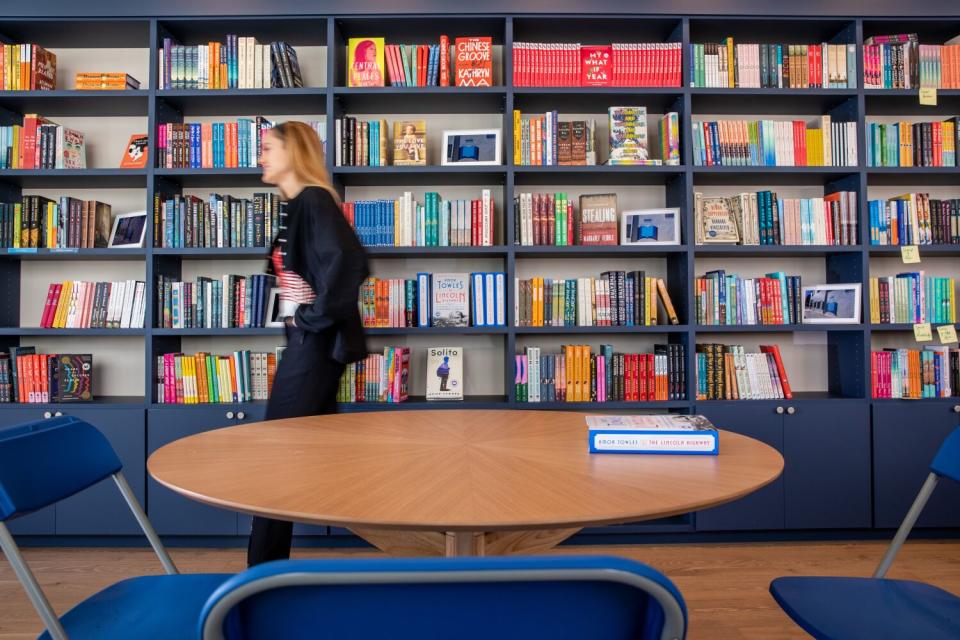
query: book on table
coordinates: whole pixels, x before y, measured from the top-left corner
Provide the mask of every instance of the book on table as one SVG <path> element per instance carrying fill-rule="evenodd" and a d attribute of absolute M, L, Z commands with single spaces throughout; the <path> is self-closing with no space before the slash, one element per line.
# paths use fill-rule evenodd
<path fill-rule="evenodd" d="M 589 453 L 635 453 L 701 455 L 719 455 L 719 435 L 717 429 L 705 416 L 665 414 L 661 415 L 595 415 L 586 417 L 589 436 Z"/>

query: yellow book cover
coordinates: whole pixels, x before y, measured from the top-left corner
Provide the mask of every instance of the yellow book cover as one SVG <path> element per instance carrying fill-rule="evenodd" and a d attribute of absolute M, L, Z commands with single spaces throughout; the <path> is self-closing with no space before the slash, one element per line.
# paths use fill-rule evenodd
<path fill-rule="evenodd" d="M 347 74 L 349 87 L 384 87 L 384 51 L 385 39 L 381 37 L 364 37 L 362 38 L 349 38 L 348 45 Z"/>
<path fill-rule="evenodd" d="M 574 393 L 574 366 L 573 349 L 572 345 L 562 345 L 562 352 L 564 353 L 565 395 L 565 401 L 570 402 L 575 400 Z"/>
<path fill-rule="evenodd" d="M 520 165 L 522 161 L 522 151 L 521 130 L 522 126 L 520 110 L 514 110 L 513 115 L 514 122 L 513 127 L 514 165 Z"/>
<path fill-rule="evenodd" d="M 735 66 L 734 61 L 735 57 L 734 46 L 734 41 L 732 37 L 727 37 L 725 40 L 725 47 L 727 55 L 727 64 L 728 88 L 735 88 L 736 85 L 735 80 Z"/>
<path fill-rule="evenodd" d="M 72 292 L 73 285 L 72 281 L 67 281 L 62 284 L 61 291 L 54 317 L 52 328 L 65 328 L 65 320 Z"/>
<path fill-rule="evenodd" d="M 393 139 L 394 139 L 393 165 L 397 166 L 412 165 L 426 166 L 426 121 L 394 121 Z"/>
<path fill-rule="evenodd" d="M 590 394 L 591 384 L 591 353 L 589 345 L 581 345 L 581 372 L 582 376 L 581 381 L 581 401 L 586 402 L 591 400 Z"/>
<path fill-rule="evenodd" d="M 45 239 L 45 246 L 48 248 L 56 247 L 56 234 L 57 230 L 56 217 L 56 213 L 57 205 L 51 201 L 46 204 L 46 226 L 47 236 Z"/>
<path fill-rule="evenodd" d="M 378 133 L 378 166 L 388 166 L 388 159 L 387 142 L 389 129 L 385 119 L 381 119 L 379 122 Z"/>
<path fill-rule="evenodd" d="M 872 324 L 876 324 L 880 322 L 879 308 L 879 282 L 877 278 L 870 278 L 870 321 Z"/>
<path fill-rule="evenodd" d="M 22 204 L 16 203 L 14 207 L 13 236 L 13 248 L 21 248 L 21 236 L 22 214 Z"/>

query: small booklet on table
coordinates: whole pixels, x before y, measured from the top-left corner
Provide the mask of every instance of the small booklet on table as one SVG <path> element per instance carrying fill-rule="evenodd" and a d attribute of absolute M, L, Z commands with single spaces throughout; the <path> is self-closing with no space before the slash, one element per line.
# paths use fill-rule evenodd
<path fill-rule="evenodd" d="M 586 416 L 589 433 L 589 453 L 632 453 L 718 455 L 719 449 L 719 438 L 717 429 L 706 417 L 699 415 L 664 414 L 660 415 L 632 415 L 622 416 L 604 415 Z"/>

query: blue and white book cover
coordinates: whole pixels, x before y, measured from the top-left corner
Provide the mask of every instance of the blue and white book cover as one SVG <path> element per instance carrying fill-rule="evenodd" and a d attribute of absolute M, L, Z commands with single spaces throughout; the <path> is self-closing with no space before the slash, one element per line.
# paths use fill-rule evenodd
<path fill-rule="evenodd" d="M 432 275 L 431 295 L 431 320 L 433 326 L 442 327 L 468 327 L 470 323 L 470 305 L 469 294 L 470 290 L 469 275 L 465 273 L 436 273 Z"/>
<path fill-rule="evenodd" d="M 703 415 L 662 414 L 658 415 L 638 415 L 616 416 L 606 415 L 586 416 L 589 436 L 589 453 L 634 453 L 700 455 L 717 455 L 719 451 L 719 435 L 715 426 Z"/>

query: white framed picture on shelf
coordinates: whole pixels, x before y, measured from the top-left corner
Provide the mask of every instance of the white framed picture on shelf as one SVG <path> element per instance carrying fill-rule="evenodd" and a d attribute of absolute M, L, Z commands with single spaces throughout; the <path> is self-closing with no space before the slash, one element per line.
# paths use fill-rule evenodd
<path fill-rule="evenodd" d="M 146 210 L 128 213 L 118 214 L 114 219 L 108 247 L 113 248 L 143 248 L 147 218 Z"/>
<path fill-rule="evenodd" d="M 848 283 L 846 284 L 825 284 L 803 287 L 802 292 L 802 320 L 804 324 L 856 324 L 860 323 L 861 297 L 861 283 Z"/>
<path fill-rule="evenodd" d="M 268 298 L 267 311 L 265 321 L 265 327 L 281 327 L 284 325 L 283 318 L 280 316 L 281 306 L 279 298 L 280 294 L 280 288 L 272 288 L 269 293 Z"/>
<path fill-rule="evenodd" d="M 676 208 L 660 208 L 628 211 L 621 212 L 621 245 L 629 246 L 644 245 L 678 245 L 680 241 L 680 210 Z"/>
<path fill-rule="evenodd" d="M 502 165 L 501 142 L 501 129 L 477 129 L 475 130 L 452 130 L 443 132 L 443 148 L 442 165 L 446 166 L 455 165 Z"/>

